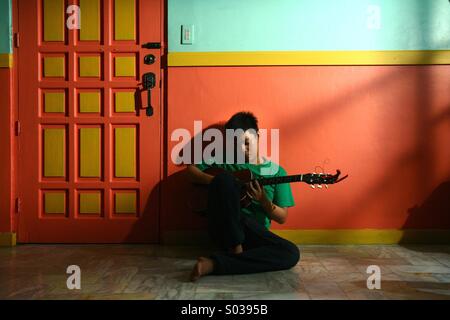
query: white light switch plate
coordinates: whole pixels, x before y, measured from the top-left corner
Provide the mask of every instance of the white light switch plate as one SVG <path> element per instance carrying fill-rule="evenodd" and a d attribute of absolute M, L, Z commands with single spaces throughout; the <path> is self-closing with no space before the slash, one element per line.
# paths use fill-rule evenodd
<path fill-rule="evenodd" d="M 182 25 L 181 28 L 181 44 L 188 45 L 193 44 L 194 42 L 194 25 Z"/>

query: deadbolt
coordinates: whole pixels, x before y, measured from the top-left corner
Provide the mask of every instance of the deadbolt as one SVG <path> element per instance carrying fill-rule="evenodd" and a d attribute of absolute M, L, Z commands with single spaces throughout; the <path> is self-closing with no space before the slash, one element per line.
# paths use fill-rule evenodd
<path fill-rule="evenodd" d="M 156 58 L 153 54 L 149 54 L 144 57 L 144 63 L 148 65 L 149 65 L 153 64 L 156 60 Z"/>

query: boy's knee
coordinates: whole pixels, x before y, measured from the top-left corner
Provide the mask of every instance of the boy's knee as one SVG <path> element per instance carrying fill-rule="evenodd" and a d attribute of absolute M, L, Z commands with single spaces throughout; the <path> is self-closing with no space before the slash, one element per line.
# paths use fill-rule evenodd
<path fill-rule="evenodd" d="M 283 245 L 283 250 L 285 253 L 285 257 L 284 261 L 286 270 L 296 266 L 300 259 L 300 252 L 299 248 L 295 244 L 291 242 L 286 240 L 286 241 Z"/>

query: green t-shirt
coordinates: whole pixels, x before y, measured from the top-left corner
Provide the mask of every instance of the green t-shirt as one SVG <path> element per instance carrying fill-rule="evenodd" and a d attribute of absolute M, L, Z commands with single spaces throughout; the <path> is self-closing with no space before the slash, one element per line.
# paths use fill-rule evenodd
<path fill-rule="evenodd" d="M 268 177 L 287 176 L 286 171 L 280 166 L 270 161 L 265 161 L 260 165 L 247 163 L 243 164 L 225 164 L 227 163 L 219 164 L 215 163 L 213 159 L 196 165 L 196 167 L 203 171 L 211 167 L 220 168 L 229 171 L 236 171 L 248 169 L 252 172 L 255 178 L 262 177 Z M 268 199 L 272 201 L 276 205 L 280 207 L 291 207 L 295 205 L 290 184 L 285 183 L 283 184 L 267 185 L 263 186 Z M 252 199 L 252 203 L 247 207 L 241 209 L 242 213 L 252 216 L 268 229 L 270 227 L 271 221 L 266 212 L 259 203 L 258 201 Z M 260 170 L 265 169 L 264 172 Z"/>

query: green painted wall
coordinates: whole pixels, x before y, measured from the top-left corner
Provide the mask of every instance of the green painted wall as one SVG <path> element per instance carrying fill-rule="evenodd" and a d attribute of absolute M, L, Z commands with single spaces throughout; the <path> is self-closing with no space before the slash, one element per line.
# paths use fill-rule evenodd
<path fill-rule="evenodd" d="M 168 0 L 169 42 L 169 52 L 190 51 L 243 51 L 338 50 L 413 50 L 450 49 L 450 0 Z M 182 24 L 193 24 L 195 29 L 195 42 L 191 45 L 181 45 L 181 28 Z M 380 19 L 376 20 L 378 10 Z"/>
<path fill-rule="evenodd" d="M 0 0 L 0 53 L 12 53 L 12 21 L 11 0 Z"/>

